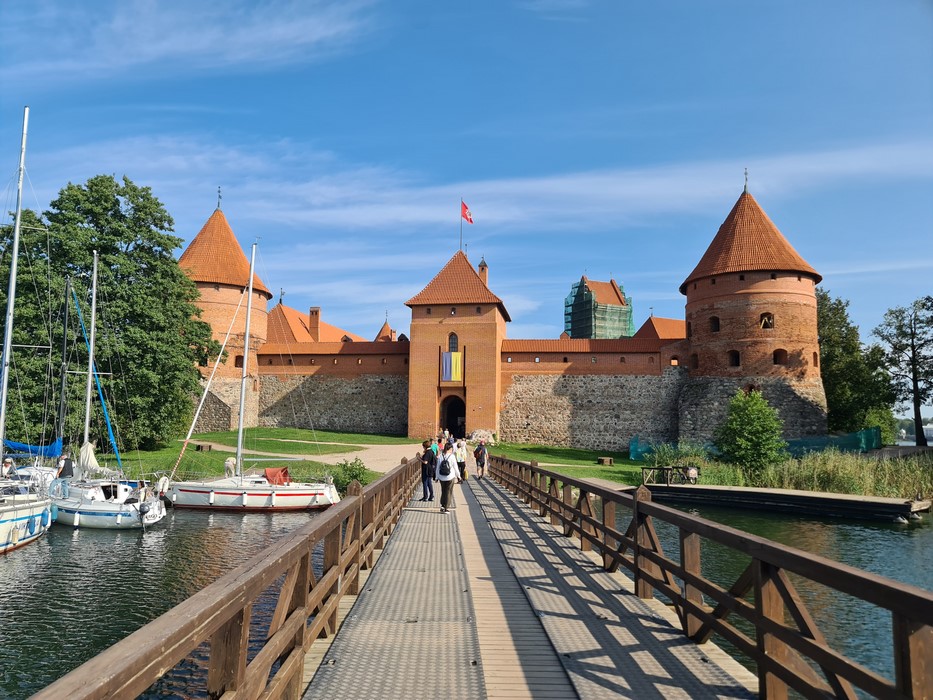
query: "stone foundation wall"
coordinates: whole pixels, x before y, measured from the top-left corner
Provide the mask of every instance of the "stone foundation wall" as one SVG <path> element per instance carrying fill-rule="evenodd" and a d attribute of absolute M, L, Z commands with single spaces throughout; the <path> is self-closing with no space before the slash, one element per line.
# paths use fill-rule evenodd
<path fill-rule="evenodd" d="M 768 377 L 737 378 L 694 377 L 687 380 L 681 393 L 679 404 L 679 439 L 702 442 L 710 441 L 715 430 L 726 418 L 730 401 L 737 391 L 742 388 L 753 387 L 759 390 L 784 423 L 783 435 L 786 439 L 817 435 L 825 435 L 827 430 L 825 393 L 820 378 L 800 380 Z"/>
<path fill-rule="evenodd" d="M 400 375 L 362 375 L 351 378 L 320 376 L 309 377 L 293 376 L 284 378 L 264 377 L 261 386 L 259 413 L 259 424 L 266 427 L 292 427 L 376 434 L 406 435 L 408 414 L 408 377 Z"/>
<path fill-rule="evenodd" d="M 678 395 L 686 377 L 686 368 L 668 367 L 661 376 L 586 375 L 515 375 L 503 401 L 500 416 L 500 439 L 507 441 L 623 451 L 628 449 L 630 439 L 637 434 L 641 440 L 674 441 L 678 434 Z"/>
<path fill-rule="evenodd" d="M 233 379 L 215 378 L 211 385 L 210 392 L 205 400 L 195 428 L 195 433 L 234 430 L 238 428 L 238 422 L 241 379 Z M 249 379 L 247 385 L 248 389 L 244 408 L 245 418 L 244 427 L 254 427 L 258 425 L 257 421 L 259 402 L 256 392 L 248 390 L 255 384 L 255 380 Z M 200 396 L 195 404 L 195 410 L 200 400 Z"/>

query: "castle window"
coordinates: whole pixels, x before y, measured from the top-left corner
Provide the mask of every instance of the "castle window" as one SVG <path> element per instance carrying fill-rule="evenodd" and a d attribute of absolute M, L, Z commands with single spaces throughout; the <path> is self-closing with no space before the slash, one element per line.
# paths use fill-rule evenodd
<path fill-rule="evenodd" d="M 334 358 L 333 360 L 333 364 L 336 365 L 338 364 L 338 358 Z"/>
<path fill-rule="evenodd" d="M 813 366 L 818 368 L 819 364 L 819 357 L 817 352 L 813 352 Z"/>
<path fill-rule="evenodd" d="M 739 280 L 742 281 L 746 280 L 745 279 L 745 275 L 744 274 L 740 274 L 739 276 Z"/>
<path fill-rule="evenodd" d="M 315 357 L 310 359 L 310 364 L 313 365 L 317 364 L 316 363 Z"/>
<path fill-rule="evenodd" d="M 450 314 L 452 316 L 456 315 L 456 307 L 451 307 Z"/>
<path fill-rule="evenodd" d="M 734 367 L 740 367 L 740 355 L 739 351 L 735 350 L 730 350 L 728 354 L 729 366 Z"/>
<path fill-rule="evenodd" d="M 699 362 L 698 355 L 694 353 L 690 358 L 690 365 L 692 369 L 699 369 Z"/>
<path fill-rule="evenodd" d="M 387 358 L 382 358 L 381 363 L 384 365 L 388 364 L 387 363 Z"/>
<path fill-rule="evenodd" d="M 773 314 L 769 312 L 761 313 L 759 322 L 760 328 L 765 329 L 774 329 L 774 318 Z"/>
<path fill-rule="evenodd" d="M 404 365 L 408 365 L 409 363 L 409 358 L 405 357 L 407 358 L 404 358 L 403 363 Z"/>
<path fill-rule="evenodd" d="M 426 315 L 431 315 L 432 309 L 431 311 L 431 307 L 427 307 L 425 310 Z"/>
<path fill-rule="evenodd" d="M 655 359 L 654 356 L 649 356 L 648 360 L 649 364 L 654 364 Z"/>
<path fill-rule="evenodd" d="M 270 356 L 270 358 L 268 358 L 267 363 L 268 365 L 272 365 L 273 364 L 273 360 Z"/>
<path fill-rule="evenodd" d="M 565 363 L 569 362 L 568 361 L 568 357 L 564 356 L 562 360 Z"/>
<path fill-rule="evenodd" d="M 777 278 L 777 277 L 776 273 L 771 273 L 770 277 L 772 280 L 776 280 Z"/>
<path fill-rule="evenodd" d="M 678 366 L 679 364 L 679 358 L 676 356 L 672 356 L 670 360 L 670 365 L 673 366 Z"/>
<path fill-rule="evenodd" d="M 214 284 L 214 291 L 220 291 L 220 285 L 218 284 Z"/>
<path fill-rule="evenodd" d="M 712 278 L 711 281 L 711 286 L 715 285 L 716 283 L 716 278 Z"/>
<path fill-rule="evenodd" d="M 591 358 L 591 362 L 592 364 L 596 364 L 597 362 L 597 358 L 596 356 L 592 356 Z"/>
<path fill-rule="evenodd" d="M 626 360 L 625 356 L 620 356 L 620 363 L 625 363 L 626 361 Z"/>
<path fill-rule="evenodd" d="M 448 352 L 458 352 L 458 336 L 454 333 L 450 333 L 448 339 Z"/>
<path fill-rule="evenodd" d="M 357 359 L 357 364 L 360 365 L 362 364 L 362 359 L 360 358 Z"/>
<path fill-rule="evenodd" d="M 506 360 L 507 363 L 511 363 L 512 361 L 512 359 L 509 355 Z"/>
<path fill-rule="evenodd" d="M 687 332 L 687 336 L 688 338 L 692 337 L 692 325 L 688 320 L 686 328 Z"/>
<path fill-rule="evenodd" d="M 715 333 L 720 331 L 720 320 L 718 316 L 713 316 L 709 318 L 710 331 Z"/>
<path fill-rule="evenodd" d="M 782 349 L 776 349 L 773 353 L 773 364 L 778 365 L 788 365 L 788 354 L 786 350 Z"/>
<path fill-rule="evenodd" d="M 476 312 L 477 314 L 481 314 L 482 312 L 482 308 L 481 306 L 477 306 L 476 308 Z"/>
<path fill-rule="evenodd" d="M 535 356 L 534 361 L 536 363 L 540 363 L 540 357 Z"/>
<path fill-rule="evenodd" d="M 242 368 L 243 366 L 243 356 L 239 355 L 235 357 L 234 367 L 238 368 Z"/>
<path fill-rule="evenodd" d="M 697 289 L 697 283 L 695 282 L 693 286 L 694 289 Z"/>
<path fill-rule="evenodd" d="M 798 282 L 802 281 L 802 276 L 798 275 L 797 278 Z"/>
<path fill-rule="evenodd" d="M 289 366 L 294 364 L 293 358 L 289 358 L 288 361 Z M 271 364 L 271 359 L 270 362 Z"/>

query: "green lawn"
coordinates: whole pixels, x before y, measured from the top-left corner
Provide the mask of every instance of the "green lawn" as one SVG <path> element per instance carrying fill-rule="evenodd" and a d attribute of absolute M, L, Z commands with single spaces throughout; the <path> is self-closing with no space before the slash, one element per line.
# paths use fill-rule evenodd
<path fill-rule="evenodd" d="M 490 448 L 491 454 L 523 462 L 537 461 L 541 467 L 575 478 L 600 478 L 625 484 L 636 485 L 641 484 L 641 468 L 644 462 L 629 460 L 625 453 L 598 450 L 589 450 L 529 444 L 500 443 Z M 614 466 L 602 466 L 597 463 L 597 457 L 613 457 Z"/>

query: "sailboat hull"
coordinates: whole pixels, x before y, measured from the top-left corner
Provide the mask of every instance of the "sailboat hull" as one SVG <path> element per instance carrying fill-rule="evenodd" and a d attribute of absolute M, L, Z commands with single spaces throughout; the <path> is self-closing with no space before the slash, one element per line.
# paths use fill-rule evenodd
<path fill-rule="evenodd" d="M 46 533 L 51 522 L 50 500 L 33 492 L 17 493 L 23 488 L 18 485 L 1 486 L 3 494 L 0 498 L 0 554 L 5 554 L 33 542 Z"/>
<path fill-rule="evenodd" d="M 154 525 L 164 518 L 166 513 L 164 503 L 152 492 L 128 482 L 102 480 L 98 481 L 70 483 L 66 480 L 56 480 L 50 488 L 54 523 L 79 528 L 110 529 L 137 529 Z"/>
<path fill-rule="evenodd" d="M 165 492 L 165 498 L 175 507 L 250 512 L 275 512 L 325 509 L 341 499 L 332 483 L 303 483 L 271 484 L 265 478 L 234 477 L 207 481 L 172 482 Z"/>

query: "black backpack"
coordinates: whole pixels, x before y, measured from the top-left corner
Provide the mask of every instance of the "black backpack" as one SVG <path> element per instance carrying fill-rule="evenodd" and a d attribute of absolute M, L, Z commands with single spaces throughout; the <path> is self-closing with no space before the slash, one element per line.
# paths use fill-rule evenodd
<path fill-rule="evenodd" d="M 438 468 L 438 472 L 440 476 L 449 476 L 451 472 L 450 467 L 445 455 L 439 455 L 437 460 L 440 460 Z"/>

